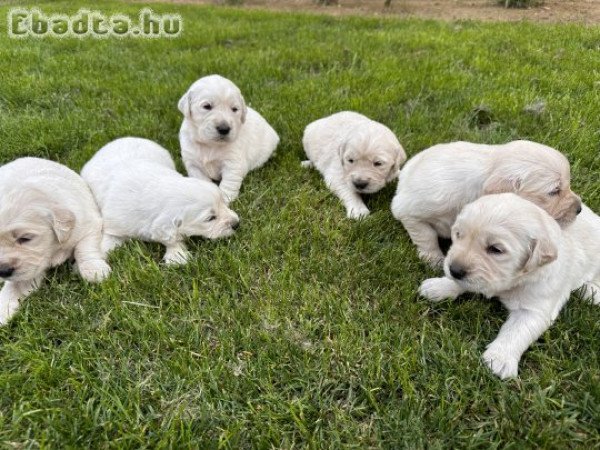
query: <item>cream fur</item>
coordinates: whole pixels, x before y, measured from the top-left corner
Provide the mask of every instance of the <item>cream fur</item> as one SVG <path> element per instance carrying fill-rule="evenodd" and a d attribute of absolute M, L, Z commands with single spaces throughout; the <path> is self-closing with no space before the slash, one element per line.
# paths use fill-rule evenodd
<path fill-rule="evenodd" d="M 485 196 L 466 206 L 458 217 L 452 229 L 453 244 L 444 262 L 445 277 L 428 279 L 420 287 L 420 294 L 433 301 L 456 297 L 464 292 L 478 292 L 489 298 L 497 297 L 510 312 L 496 339 L 487 347 L 482 359 L 494 373 L 503 379 L 517 376 L 519 362 L 522 355 L 554 321 L 574 290 L 583 288 L 583 293 L 596 304 L 600 304 L 600 218 L 584 205 L 581 213 L 573 223 L 561 229 L 556 221 L 536 205 L 512 193 Z"/>
<path fill-rule="evenodd" d="M 259 113 L 247 106 L 238 87 L 229 80 L 218 75 L 210 75 L 197 80 L 182 97 L 179 101 L 178 106 L 184 118 L 180 131 L 180 141 L 182 158 L 189 176 L 204 180 L 217 182 L 228 200 L 233 202 L 238 196 L 243 180 L 247 173 L 262 166 L 274 152 L 279 142 L 279 136 Z M 227 135 L 221 135 L 216 127 L 225 127 L 231 129 Z"/>
<path fill-rule="evenodd" d="M 101 281 L 111 272 L 100 250 L 102 220 L 93 197 L 88 187 L 78 174 L 58 163 L 38 158 L 21 158 L 0 167 L 0 269 L 5 273 L 4 284 L 0 293 L 0 324 L 6 324 L 19 307 L 19 301 L 37 289 L 48 269 L 61 264 L 74 256 L 79 274 L 88 281 Z"/>
<path fill-rule="evenodd" d="M 464 206 L 484 194 L 514 192 L 543 208 L 562 224 L 568 224 L 574 220 L 581 205 L 580 198 L 570 190 L 570 167 L 566 158 L 559 152 L 549 147 L 529 141 L 516 141 L 501 145 L 488 145 L 459 142 L 437 145 L 425 150 L 409 160 L 400 173 L 397 191 L 391 206 L 394 217 L 400 220 L 418 249 L 420 256 L 433 265 L 441 265 L 444 257 L 438 245 L 438 236 L 449 238 L 451 227 L 457 215 Z"/>
<path fill-rule="evenodd" d="M 202 236 L 212 239 L 232 235 L 239 222 L 238 216 L 228 208 L 221 192 L 212 182 L 185 177 L 178 173 L 168 151 L 152 141 L 140 138 L 128 137 L 111 142 L 98 151 L 82 170 L 81 175 L 90 185 L 104 218 L 104 238 L 102 244 L 102 250 L 106 253 L 129 238 L 158 242 L 166 246 L 164 261 L 169 264 L 180 264 L 186 262 L 189 256 L 184 243 L 186 236 Z"/>
<path fill-rule="evenodd" d="M 303 167 L 315 167 L 322 175 L 327 185 L 344 204 L 349 218 L 357 219 L 368 215 L 369 211 L 361 198 L 361 194 L 369 194 L 377 192 L 390 182 L 397 178 L 399 169 L 407 158 L 403 148 L 392 131 L 384 125 L 355 112 L 343 111 L 313 122 L 306 127 L 303 139 L 303 146 L 309 160 L 302 163 Z"/>

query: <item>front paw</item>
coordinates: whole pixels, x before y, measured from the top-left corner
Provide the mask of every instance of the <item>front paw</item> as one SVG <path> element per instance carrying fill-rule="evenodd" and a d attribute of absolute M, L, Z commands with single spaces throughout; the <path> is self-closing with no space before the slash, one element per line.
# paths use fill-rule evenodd
<path fill-rule="evenodd" d="M 419 294 L 431 301 L 437 302 L 446 299 L 454 299 L 461 293 L 457 290 L 457 286 L 455 282 L 445 277 L 433 278 L 423 281 L 419 289 Z"/>
<path fill-rule="evenodd" d="M 239 195 L 239 191 L 233 191 L 225 190 L 221 189 L 222 192 L 225 200 L 228 205 L 230 203 L 237 199 Z"/>
<path fill-rule="evenodd" d="M 354 220 L 361 219 L 367 217 L 370 213 L 369 209 L 364 205 L 358 205 L 348 208 L 347 213 L 347 217 L 351 219 L 356 219 Z"/>
<path fill-rule="evenodd" d="M 165 264 L 170 265 L 182 265 L 187 263 L 190 257 L 189 251 L 185 250 L 177 250 L 175 251 L 168 251 L 164 256 L 163 260 Z"/>
<path fill-rule="evenodd" d="M 17 300 L 15 301 L 11 301 L 4 304 L 0 305 L 0 326 L 6 325 L 15 314 L 19 307 L 19 301 Z"/>
<path fill-rule="evenodd" d="M 77 263 L 77 269 L 82 277 L 86 280 L 90 282 L 99 282 L 103 280 L 110 274 L 111 270 L 110 266 L 103 260 L 98 259 L 96 260 L 89 260 Z"/>
<path fill-rule="evenodd" d="M 427 251 L 419 250 L 419 257 L 423 260 L 427 262 L 432 268 L 443 268 L 444 261 L 445 257 L 441 251 L 435 252 L 431 252 Z"/>
<path fill-rule="evenodd" d="M 510 378 L 514 378 L 518 376 L 518 366 L 519 360 L 502 349 L 489 346 L 482 356 L 484 363 L 490 368 L 493 373 L 503 380 Z"/>

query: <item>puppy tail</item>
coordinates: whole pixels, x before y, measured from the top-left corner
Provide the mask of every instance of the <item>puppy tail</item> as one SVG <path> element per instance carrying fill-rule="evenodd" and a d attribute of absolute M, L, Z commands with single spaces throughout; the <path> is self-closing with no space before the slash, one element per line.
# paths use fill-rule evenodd
<path fill-rule="evenodd" d="M 309 160 L 306 160 L 301 162 L 301 167 L 311 169 L 309 168 L 314 168 L 314 166 L 313 162 Z"/>

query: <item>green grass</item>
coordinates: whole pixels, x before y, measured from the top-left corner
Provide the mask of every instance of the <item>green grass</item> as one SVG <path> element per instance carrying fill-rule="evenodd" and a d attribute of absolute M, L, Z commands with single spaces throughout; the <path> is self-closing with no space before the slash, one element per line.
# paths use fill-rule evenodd
<path fill-rule="evenodd" d="M 14 320 L 0 331 L 0 440 L 5 448 L 432 448 L 597 448 L 600 444 L 600 309 L 574 296 L 551 329 L 523 357 L 519 379 L 502 383 L 481 364 L 480 356 L 507 316 L 500 305 L 474 296 L 433 306 L 417 296 L 418 283 L 435 273 L 419 260 L 405 232 L 389 213 L 393 185 L 367 200 L 373 214 L 362 222 L 351 222 L 315 171 L 301 170 L 303 126 L 326 114 L 345 109 L 358 110 L 394 129 L 410 156 L 435 143 L 459 139 L 496 143 L 518 138 L 537 140 L 566 152 L 572 164 L 573 184 L 589 206 L 600 212 L 600 28 L 574 26 L 321 17 L 172 4 L 152 4 L 157 12 L 180 12 L 185 18 L 185 33 L 176 40 L 10 40 L 0 24 L 0 147 L 2 163 L 27 154 L 50 158 L 78 170 L 104 143 L 123 135 L 145 136 L 169 148 L 181 167 L 177 134 L 181 119 L 175 104 L 190 84 L 204 74 L 219 73 L 237 82 L 248 101 L 272 123 L 283 139 L 273 160 L 248 177 L 234 206 L 244 223 L 234 238 L 213 242 L 193 240 L 194 261 L 181 269 L 160 266 L 161 247 L 133 241 L 110 256 L 113 275 L 101 285 L 87 285 L 66 266 L 51 272 L 43 288 L 26 300 Z M 80 2 L 37 2 L 45 12 L 75 13 Z M 141 4 L 102 3 L 101 11 L 136 14 Z M 543 100 L 546 108 L 539 114 L 524 111 L 527 106 Z M 5 17 L 10 5 L 0 6 L 0 17 Z"/>

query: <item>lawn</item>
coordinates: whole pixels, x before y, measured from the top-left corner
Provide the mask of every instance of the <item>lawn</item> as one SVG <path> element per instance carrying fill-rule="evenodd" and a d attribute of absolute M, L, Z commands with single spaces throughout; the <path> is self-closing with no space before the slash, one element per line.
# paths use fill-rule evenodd
<path fill-rule="evenodd" d="M 265 167 L 250 174 L 233 206 L 243 220 L 235 237 L 219 241 L 193 240 L 194 261 L 180 269 L 161 266 L 161 246 L 132 242 L 110 255 L 113 275 L 100 285 L 85 284 L 67 265 L 51 272 L 43 288 L 27 299 L 11 323 L 0 331 L 0 442 L 4 448 L 536 448 L 598 448 L 600 444 L 600 309 L 574 295 L 554 326 L 523 356 L 519 379 L 501 382 L 481 363 L 480 356 L 507 316 L 499 304 L 474 296 L 433 306 L 416 295 L 420 281 L 437 273 L 420 261 L 407 235 L 389 211 L 394 185 L 367 200 L 373 214 L 360 222 L 349 221 L 316 172 L 300 168 L 304 125 L 336 110 L 355 109 L 391 127 L 410 156 L 435 143 L 460 139 L 494 144 L 524 137 L 564 150 L 572 165 L 573 185 L 590 207 L 600 212 L 600 28 L 571 25 L 496 24 L 303 15 L 174 4 L 152 4 L 155 12 L 183 14 L 185 28 L 181 38 L 154 40 L 8 39 L 5 20 L 11 2 L 0 7 L 0 163 L 28 155 L 50 158 L 78 170 L 105 143 L 120 136 L 141 136 L 157 141 L 171 151 L 180 168 L 177 101 L 194 79 L 217 72 L 237 82 L 249 103 L 268 119 L 282 138 L 276 155 Z M 136 16 L 142 4 L 105 2 L 96 7 L 106 14 L 121 12 Z M 84 2 L 36 2 L 43 11 L 74 14 Z"/>

